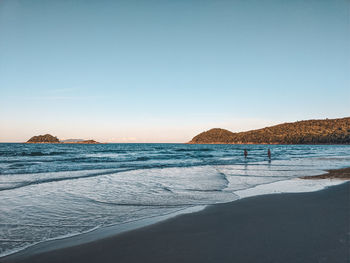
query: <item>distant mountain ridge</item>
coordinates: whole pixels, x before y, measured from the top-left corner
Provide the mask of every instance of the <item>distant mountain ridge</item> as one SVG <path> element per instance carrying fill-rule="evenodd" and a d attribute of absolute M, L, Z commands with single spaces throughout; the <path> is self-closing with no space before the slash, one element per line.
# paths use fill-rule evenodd
<path fill-rule="evenodd" d="M 83 140 L 79 141 L 74 141 L 62 142 L 60 143 L 73 144 L 100 144 L 100 143 L 93 140 Z"/>
<path fill-rule="evenodd" d="M 71 143 L 84 141 L 84 139 L 66 139 L 64 140 L 60 140 L 60 142 L 67 143 Z"/>
<path fill-rule="evenodd" d="M 243 132 L 234 133 L 225 129 L 215 128 L 201 133 L 194 137 L 189 143 L 192 144 L 350 144 L 350 117 L 345 117 L 347 118 L 315 120 L 307 120 L 281 124 L 260 129 Z"/>

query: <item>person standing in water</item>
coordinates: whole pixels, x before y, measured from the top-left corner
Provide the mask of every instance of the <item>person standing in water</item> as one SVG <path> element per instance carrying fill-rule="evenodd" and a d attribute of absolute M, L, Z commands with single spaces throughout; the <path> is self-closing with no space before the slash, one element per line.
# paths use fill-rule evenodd
<path fill-rule="evenodd" d="M 247 158 L 248 154 L 247 150 L 245 148 L 244 150 L 244 157 Z"/>
<path fill-rule="evenodd" d="M 271 160 L 271 152 L 269 148 L 267 153 L 269 160 Z"/>

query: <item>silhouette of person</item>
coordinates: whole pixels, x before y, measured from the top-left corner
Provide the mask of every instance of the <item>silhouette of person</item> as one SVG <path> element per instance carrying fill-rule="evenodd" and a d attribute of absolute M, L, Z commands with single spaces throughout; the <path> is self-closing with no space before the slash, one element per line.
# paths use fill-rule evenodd
<path fill-rule="evenodd" d="M 247 158 L 248 154 L 247 150 L 245 148 L 244 150 L 244 157 Z"/>
<path fill-rule="evenodd" d="M 271 152 L 269 148 L 267 154 L 269 159 L 271 159 Z"/>

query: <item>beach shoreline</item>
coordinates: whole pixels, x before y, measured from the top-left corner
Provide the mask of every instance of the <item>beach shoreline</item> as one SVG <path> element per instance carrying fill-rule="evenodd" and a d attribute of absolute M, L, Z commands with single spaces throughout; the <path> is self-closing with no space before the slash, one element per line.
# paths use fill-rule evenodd
<path fill-rule="evenodd" d="M 345 168 L 331 170 L 327 170 L 327 173 L 326 173 L 319 175 L 307 176 L 299 177 L 302 179 L 334 179 L 349 180 L 350 178 L 350 167 Z"/>
<path fill-rule="evenodd" d="M 267 244 L 274 250 L 285 250 L 290 257 L 294 249 L 301 256 L 289 258 L 296 262 L 313 262 L 302 260 L 325 258 L 336 255 L 339 260 L 334 262 L 346 262 L 349 257 L 346 249 L 349 244 L 350 182 L 345 182 L 316 192 L 271 194 L 249 197 L 227 203 L 212 205 L 198 212 L 172 217 L 166 220 L 117 234 L 73 245 L 68 244 L 60 248 L 56 248 L 53 241 L 53 247 L 48 243 L 44 249 L 40 244 L 10 255 L 0 258 L 0 262 L 116 262 L 174 262 L 178 261 L 187 262 L 228 262 L 233 259 L 242 262 L 256 262 L 248 252 L 247 241 L 258 238 L 252 250 L 259 250 L 259 257 L 268 252 Z M 241 249 L 246 249 L 247 257 L 243 257 L 242 253 L 231 247 L 227 252 L 220 250 L 228 244 L 238 244 L 247 244 Z M 293 262 L 282 256 L 286 253 L 278 252 L 275 259 L 271 254 L 263 262 L 270 262 L 277 259 L 286 262 Z M 281 228 L 287 232 L 288 246 L 281 246 L 277 240 L 282 237 L 280 233 Z M 321 250 L 317 249 L 311 253 L 305 253 L 312 248 L 306 249 L 311 244 L 314 249 L 325 243 L 329 244 Z M 298 235 L 292 233 L 309 236 L 305 239 L 298 239 Z M 333 226 L 340 226 L 343 231 L 334 231 Z M 333 240 L 337 246 L 331 246 L 329 240 Z M 205 251 L 206 256 L 201 255 L 200 251 Z M 266 229 L 270 229 L 268 236 Z M 288 237 L 290 233 L 294 238 Z M 325 252 L 328 246 L 329 252 Z"/>
<path fill-rule="evenodd" d="M 108 225 L 101 228 L 97 227 L 86 232 L 64 236 L 39 242 L 20 249 L 14 251 L 10 251 L 8 254 L 0 255 L 0 263 L 2 258 L 10 257 L 17 254 L 34 254 L 51 251 L 84 244 L 97 241 L 103 239 L 118 235 L 125 232 L 136 230 L 140 228 L 150 226 L 167 220 L 171 218 L 190 213 L 195 213 L 204 209 L 208 206 L 206 205 L 198 205 L 190 207 L 181 208 L 176 211 L 160 215 L 132 220 L 126 222 Z"/>
<path fill-rule="evenodd" d="M 307 177 L 303 178 L 294 178 L 287 180 L 278 181 L 270 183 L 258 185 L 252 188 L 238 190 L 236 193 L 237 199 L 227 202 L 193 206 L 181 208 L 175 211 L 159 215 L 152 216 L 109 225 L 101 227 L 96 227 L 88 231 L 74 234 L 71 234 L 38 242 L 0 255 L 0 260 L 6 257 L 10 257 L 15 254 L 34 254 L 51 251 L 84 244 L 115 236 L 125 232 L 136 230 L 140 228 L 150 226 L 178 216 L 190 213 L 195 213 L 206 208 L 206 207 L 221 204 L 234 202 L 246 198 L 274 194 L 297 193 L 303 193 L 319 191 L 323 189 L 344 183 L 344 180 L 338 180 L 338 178 L 329 178 L 325 177 L 317 182 L 310 180 L 314 183 L 310 185 L 305 184 Z M 329 170 L 327 174 L 331 171 L 337 172 L 339 170 L 350 169 L 350 168 Z M 310 177 L 319 177 L 317 175 Z M 324 173 L 321 174 L 323 177 Z"/>

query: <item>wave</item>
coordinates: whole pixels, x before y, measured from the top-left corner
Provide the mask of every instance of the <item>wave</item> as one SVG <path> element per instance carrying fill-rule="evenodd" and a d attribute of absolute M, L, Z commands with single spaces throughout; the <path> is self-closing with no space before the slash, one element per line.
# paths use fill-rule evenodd
<path fill-rule="evenodd" d="M 179 152 L 205 152 L 214 151 L 214 149 L 206 148 L 197 149 L 185 148 L 181 148 L 177 149 L 174 149 L 174 151 Z"/>
<path fill-rule="evenodd" d="M 43 152 L 39 151 L 27 152 L 21 152 L 8 151 L 4 152 L 0 152 L 0 156 L 8 157 L 23 156 L 33 156 L 31 157 L 40 156 L 47 156 L 64 155 L 69 154 L 69 152 Z"/>
<path fill-rule="evenodd" d="M 85 178 L 96 177 L 98 176 L 111 174 L 128 171 L 133 169 L 117 169 L 119 170 L 115 170 L 97 173 L 86 174 L 82 175 L 61 177 L 41 179 L 33 181 L 25 181 L 19 182 L 9 186 L 3 187 L 0 186 L 0 191 L 16 189 L 32 185 L 47 183 L 62 181 L 69 180 L 73 180 Z"/>
<path fill-rule="evenodd" d="M 48 159 L 48 158 L 37 160 L 39 159 L 27 159 L 1 160 L 0 163 L 27 163 L 33 161 L 39 161 L 43 163 L 78 163 L 123 163 L 143 161 L 154 160 L 169 160 L 174 159 L 178 160 L 183 158 L 185 156 L 179 155 L 169 155 L 171 154 L 166 155 L 162 154 L 164 155 L 142 156 L 137 157 L 130 155 L 131 156 L 115 157 L 99 157 L 79 156 L 75 156 L 59 158 L 52 158 Z M 51 156 L 55 154 L 43 154 L 39 155 L 39 153 L 32 153 L 31 155 L 27 154 L 23 156 L 30 156 L 34 157 L 39 156 Z"/>
<path fill-rule="evenodd" d="M 193 155 L 193 157 L 198 158 L 213 158 L 214 156 L 210 154 L 199 154 L 197 155 Z"/>
<path fill-rule="evenodd" d="M 152 163 L 139 163 L 134 160 L 130 160 L 132 161 L 114 162 L 118 164 L 107 166 L 102 163 L 97 166 L 97 163 L 92 166 L 78 166 L 72 161 L 72 166 L 68 165 L 62 166 L 56 166 L 54 170 L 44 167 L 42 169 L 34 170 L 19 170 L 13 169 L 13 171 L 9 170 L 5 172 L 0 170 L 0 175 L 4 175 L 27 174 L 49 173 L 58 172 L 73 172 L 89 170 L 104 169 L 123 169 L 123 171 L 127 171 L 143 169 L 164 168 L 173 168 L 177 167 L 180 168 L 202 166 L 203 164 L 202 162 L 192 163 L 164 164 L 160 163 L 156 164 Z M 31 165 L 37 164 L 36 162 Z M 87 164 L 90 162 L 86 162 Z"/>
<path fill-rule="evenodd" d="M 129 151 L 123 150 L 117 150 L 114 149 L 110 150 L 96 150 L 91 152 L 98 153 L 117 153 L 115 154 L 122 153 L 126 153 Z"/>
<path fill-rule="evenodd" d="M 67 152 L 23 152 L 22 151 L 21 156 L 46 156 L 61 155 L 65 155 L 69 153 Z"/>
<path fill-rule="evenodd" d="M 135 161 L 146 161 L 152 159 L 148 157 L 139 157 L 135 159 L 137 160 Z"/>
<path fill-rule="evenodd" d="M 17 226 L 24 227 L 22 226 L 34 227 L 43 228 L 47 227 L 54 228 L 52 227 L 59 228 L 63 228 L 68 227 L 77 228 L 92 227 L 96 227 L 93 225 L 83 225 L 85 224 L 79 225 L 66 224 L 54 225 L 50 224 L 46 225 L 32 224 L 25 224 L 7 223 L 0 223 L 0 226 L 13 227 L 19 227 Z M 0 239 L 0 241 L 3 241 L 5 239 Z"/>
<path fill-rule="evenodd" d="M 38 164 L 37 162 L 22 162 L 18 163 L 14 163 L 10 165 L 9 166 L 10 169 L 15 169 L 23 167 L 26 167 Z"/>
<path fill-rule="evenodd" d="M 0 191 L 11 190 L 28 186 L 46 183 L 56 182 L 68 180 L 74 180 L 78 179 L 94 177 L 123 172 L 139 170 L 146 169 L 155 169 L 170 168 L 174 168 L 178 167 L 180 168 L 191 167 L 195 166 L 185 165 L 181 166 L 173 165 L 165 165 L 159 164 L 157 165 L 143 165 L 138 167 L 136 166 L 121 166 L 117 168 L 113 168 L 107 171 L 103 172 L 91 173 L 81 175 L 71 176 L 73 175 L 67 176 L 55 177 L 47 178 L 43 178 L 36 180 L 32 181 L 28 181 L 14 182 L 11 185 L 7 186 L 0 187 Z M 80 170 L 63 170 L 53 172 L 73 172 L 84 171 L 85 169 Z M 166 191 L 170 191 L 172 190 L 166 187 L 161 187 Z M 45 174 L 49 172 L 40 172 L 39 174 Z M 27 173 L 25 174 L 37 174 L 39 173 Z M 10 174 L 2 174 L 5 175 L 12 175 Z M 53 171 L 48 171 L 51 172 Z"/>
<path fill-rule="evenodd" d="M 206 193 L 215 192 L 222 192 L 222 189 L 198 189 L 188 188 L 183 189 L 190 192 L 208 192 Z"/>
<path fill-rule="evenodd" d="M 123 206 L 142 207 L 156 207 L 160 208 L 164 207 L 165 208 L 179 207 L 194 206 L 199 204 L 197 203 L 181 203 L 177 204 L 161 203 L 145 203 L 139 202 L 141 203 L 135 202 L 136 203 L 128 202 L 113 202 L 96 200 L 91 198 L 86 198 L 88 201 L 93 203 L 100 204 L 116 206 Z"/>
<path fill-rule="evenodd" d="M 350 161 L 350 157 L 316 157 L 312 159 L 316 160 L 331 161 Z"/>
<path fill-rule="evenodd" d="M 33 242 L 33 240 L 25 240 L 27 239 L 20 240 L 16 240 L 4 239 L 0 239 L 0 242 L 5 243 L 18 243 L 29 242 Z"/>

